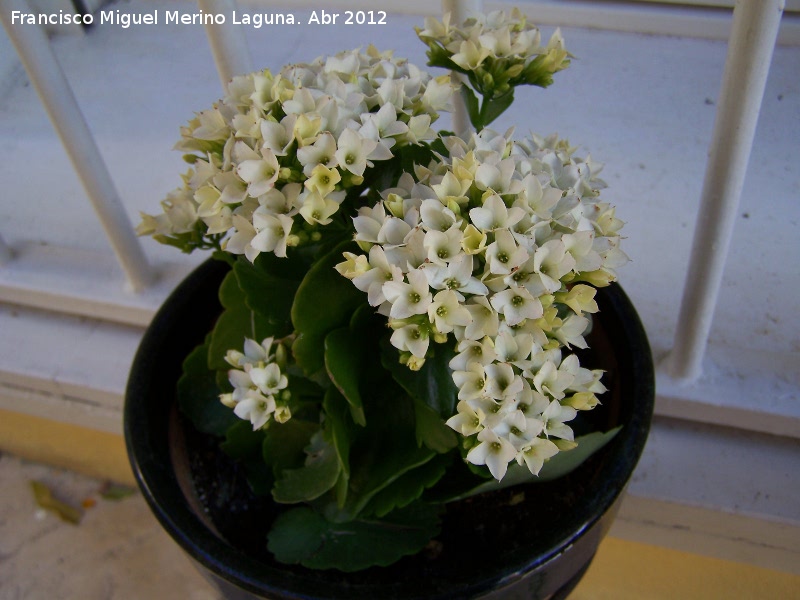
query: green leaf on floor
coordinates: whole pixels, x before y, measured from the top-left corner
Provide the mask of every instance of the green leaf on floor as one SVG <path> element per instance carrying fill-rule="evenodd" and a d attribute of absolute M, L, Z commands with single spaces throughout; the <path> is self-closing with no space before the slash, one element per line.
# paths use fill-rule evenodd
<path fill-rule="evenodd" d="M 36 481 L 30 481 L 36 504 L 41 508 L 54 513 L 64 521 L 76 525 L 80 523 L 83 514 L 81 510 L 55 498 L 50 488 L 42 482 Z"/>
<path fill-rule="evenodd" d="M 137 490 L 133 487 L 112 483 L 106 483 L 101 489 L 99 493 L 100 497 L 108 501 L 119 501 L 129 497 L 135 494 Z"/>

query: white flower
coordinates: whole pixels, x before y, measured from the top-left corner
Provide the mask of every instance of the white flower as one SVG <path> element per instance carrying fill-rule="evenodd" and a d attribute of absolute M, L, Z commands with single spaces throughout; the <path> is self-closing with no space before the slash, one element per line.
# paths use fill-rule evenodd
<path fill-rule="evenodd" d="M 322 198 L 319 192 L 313 191 L 304 196 L 302 207 L 300 209 L 300 215 L 310 224 L 328 225 L 331 221 L 331 216 L 336 213 L 339 208 L 339 203 L 332 199 L 332 194 Z"/>
<path fill-rule="evenodd" d="M 483 162 L 477 169 L 475 173 L 475 183 L 478 188 L 483 191 L 491 191 L 495 194 L 517 194 L 523 189 L 520 181 L 513 179 L 515 168 L 515 162 L 511 157 L 500 161 L 494 164 L 490 162 Z"/>
<path fill-rule="evenodd" d="M 566 370 L 559 369 L 551 360 L 547 360 L 539 369 L 533 377 L 532 380 L 537 391 L 541 393 L 552 397 L 558 400 L 564 397 L 564 391 L 569 387 L 575 377 Z"/>
<path fill-rule="evenodd" d="M 443 265 L 450 261 L 455 259 L 462 254 L 461 245 L 462 233 L 458 225 L 454 225 L 446 231 L 431 230 L 425 233 L 424 241 L 424 245 L 427 250 L 427 257 L 432 263 Z"/>
<path fill-rule="evenodd" d="M 336 167 L 338 163 L 335 155 L 336 151 L 336 140 L 330 132 L 323 132 L 313 144 L 307 145 L 297 150 L 297 156 L 298 160 L 303 166 L 303 172 L 308 178 L 317 165 L 322 165 L 328 168 L 332 168 Z"/>
<path fill-rule="evenodd" d="M 372 163 L 368 163 L 367 157 L 379 146 L 377 141 L 365 138 L 355 131 L 351 129 L 345 129 L 339 137 L 337 145 L 336 158 L 340 167 L 349 171 L 358 176 L 362 176 L 367 166 L 372 166 Z"/>
<path fill-rule="evenodd" d="M 507 208 L 500 196 L 493 194 L 486 199 L 481 207 L 477 207 L 470 210 L 470 219 L 475 226 L 484 231 L 491 231 L 510 228 L 522 219 L 525 213 L 521 208 L 517 207 Z"/>
<path fill-rule="evenodd" d="M 451 56 L 451 60 L 463 69 L 469 71 L 477 69 L 490 54 L 490 52 L 487 48 L 478 46 L 471 40 L 462 41 L 459 47 L 459 51 Z"/>
<path fill-rule="evenodd" d="M 423 224 L 428 230 L 433 230 L 443 232 L 447 231 L 457 223 L 456 215 L 448 208 L 439 201 L 434 199 L 427 199 L 422 201 L 420 208 L 420 217 Z"/>
<path fill-rule="evenodd" d="M 457 291 L 464 294 L 477 295 L 486 295 L 488 291 L 486 285 L 472 275 L 473 271 L 473 257 L 465 254 L 460 254 L 454 259 L 444 265 L 433 263 L 426 263 L 422 269 L 427 278 L 431 288 L 439 290 L 447 289 Z"/>
<path fill-rule="evenodd" d="M 225 250 L 233 254 L 244 254 L 251 262 L 255 259 L 259 252 L 250 245 L 257 232 L 250 221 L 238 215 L 232 215 L 232 222 L 234 229 L 234 234 L 226 240 L 224 247 Z"/>
<path fill-rule="evenodd" d="M 529 368 L 530 364 L 529 359 L 534 349 L 534 343 L 533 336 L 527 333 L 523 333 L 513 334 L 509 331 L 505 330 L 500 332 L 495 341 L 495 347 L 497 356 L 499 361 L 513 364 L 521 369 Z"/>
<path fill-rule="evenodd" d="M 260 344 L 252 339 L 246 338 L 244 344 L 244 353 L 232 349 L 227 352 L 225 359 L 228 363 L 235 367 L 242 367 L 247 364 L 256 364 L 260 362 L 264 362 L 271 361 L 273 356 L 272 351 L 272 346 L 274 341 L 274 337 L 266 337 Z"/>
<path fill-rule="evenodd" d="M 576 261 L 570 254 L 566 252 L 566 248 L 563 242 L 559 240 L 550 240 L 538 248 L 534 254 L 534 269 L 541 277 L 549 292 L 555 292 L 561 288 L 561 283 L 560 279 L 574 268 Z"/>
<path fill-rule="evenodd" d="M 497 356 L 490 338 L 486 337 L 480 341 L 466 339 L 459 342 L 457 349 L 460 353 L 451 359 L 448 366 L 454 371 L 462 371 L 467 369 L 467 365 L 472 362 L 476 362 L 485 366 L 494 362 Z"/>
<path fill-rule="evenodd" d="M 407 236 L 412 232 L 412 226 L 403 219 L 391 216 L 390 215 L 383 223 L 378 234 L 378 243 L 388 246 L 400 246 L 405 244 Z"/>
<path fill-rule="evenodd" d="M 487 396 L 497 400 L 504 400 L 508 398 L 515 398 L 523 389 L 523 385 L 522 378 L 515 374 L 514 370 L 510 364 L 504 363 L 493 363 L 485 366 L 486 381 L 485 392 Z"/>
<path fill-rule="evenodd" d="M 601 268 L 603 261 L 600 255 L 593 249 L 594 239 L 594 235 L 593 231 L 579 231 L 572 234 L 566 234 L 561 237 L 561 240 L 564 245 L 565 249 L 573 258 L 575 262 L 573 269 L 579 272 L 593 271 Z"/>
<path fill-rule="evenodd" d="M 522 246 L 518 246 L 512 234 L 506 229 L 502 229 L 495 232 L 495 241 L 490 244 L 486 249 L 486 254 L 488 271 L 493 274 L 507 275 L 527 261 L 529 257 L 528 253 Z"/>
<path fill-rule="evenodd" d="M 582 334 L 585 332 L 589 324 L 589 320 L 585 317 L 576 314 L 572 314 L 563 320 L 562 324 L 554 330 L 552 335 L 567 347 L 575 346 L 579 348 L 587 348 L 588 346 Z"/>
<path fill-rule="evenodd" d="M 293 224 L 293 220 L 284 214 L 272 215 L 258 209 L 253 213 L 253 222 L 257 233 L 251 240 L 249 245 L 254 250 L 256 255 L 260 252 L 274 252 L 276 256 L 286 257 L 287 247 Z M 252 261 L 255 257 L 251 258 L 248 254 L 248 259 Z"/>
<path fill-rule="evenodd" d="M 440 182 L 431 186 L 442 205 L 449 205 L 451 201 L 459 205 L 465 205 L 468 201 L 466 194 L 472 184 L 472 178 L 458 178 L 452 171 L 448 170 Z"/>
<path fill-rule="evenodd" d="M 379 234 L 384 223 L 387 217 L 383 203 L 377 203 L 373 208 L 363 207 L 359 209 L 358 214 L 353 220 L 353 224 L 356 232 L 355 240 L 359 242 L 378 243 Z"/>
<path fill-rule="evenodd" d="M 263 141 L 263 145 L 262 149 L 270 149 L 275 156 L 286 156 L 289 147 L 294 140 L 293 132 L 296 119 L 296 115 L 287 115 L 280 123 L 267 120 L 261 121 L 261 133 Z"/>
<path fill-rule="evenodd" d="M 383 147 L 382 154 L 388 152 L 391 158 L 391 153 L 390 148 L 395 145 L 396 141 L 392 138 L 406 133 L 409 128 L 407 124 L 397 119 L 397 113 L 395 107 L 391 104 L 385 104 L 375 113 L 366 113 L 361 116 L 362 125 L 359 129 L 358 132 L 362 137 L 373 140 Z"/>
<path fill-rule="evenodd" d="M 516 450 L 508 440 L 499 436 L 491 429 L 485 428 L 478 435 L 479 444 L 471 449 L 467 455 L 466 460 L 475 465 L 486 465 L 495 479 L 500 480 L 505 476 L 509 462 L 515 458 L 517 454 Z"/>
<path fill-rule="evenodd" d="M 276 394 L 281 390 L 286 388 L 288 384 L 288 380 L 286 376 L 281 373 L 279 366 L 275 363 L 270 363 L 263 367 L 254 367 L 249 370 L 250 377 L 254 384 L 262 394 L 270 396 Z"/>
<path fill-rule="evenodd" d="M 476 410 L 467 402 L 462 400 L 457 404 L 457 414 L 449 418 L 446 422 L 448 426 L 465 436 L 469 436 L 479 432 L 482 428 L 482 423 L 484 415 L 480 409 Z"/>
<path fill-rule="evenodd" d="M 401 351 L 411 352 L 412 355 L 418 358 L 424 359 L 429 345 L 429 333 L 417 324 L 408 324 L 395 329 L 390 339 L 393 346 Z"/>
<path fill-rule="evenodd" d="M 280 167 L 276 155 L 268 148 L 263 148 L 260 154 L 253 150 L 243 142 L 237 142 L 233 148 L 239 162 L 235 172 L 248 184 L 248 194 L 253 197 L 261 196 L 272 188 L 278 177 Z"/>
<path fill-rule="evenodd" d="M 459 296 L 453 290 L 444 290 L 439 292 L 433 297 L 433 301 L 428 308 L 428 318 L 438 332 L 443 333 L 449 333 L 457 326 L 465 326 L 469 324 L 471 320 L 470 312 L 460 303 Z"/>
<path fill-rule="evenodd" d="M 551 440 L 535 437 L 522 447 L 516 457 L 517 461 L 520 465 L 524 463 L 532 474 L 538 475 L 545 461 L 554 456 L 559 452 L 558 448 Z"/>
<path fill-rule="evenodd" d="M 542 419 L 544 422 L 544 433 L 547 435 L 570 441 L 574 441 L 574 434 L 570 427 L 564 424 L 565 422 L 574 419 L 577 414 L 577 410 L 569 406 L 562 406 L 557 400 L 553 400 L 548 407 L 542 414 Z"/>
<path fill-rule="evenodd" d="M 466 369 L 462 371 L 453 371 L 452 378 L 455 384 L 459 388 L 458 399 L 468 401 L 482 397 L 484 393 L 486 384 L 486 374 L 483 365 L 477 362 L 472 362 L 468 364 Z"/>
<path fill-rule="evenodd" d="M 388 281 L 403 282 L 403 273 L 399 267 L 390 263 L 387 258 L 386 254 L 381 246 L 375 245 L 369 251 L 369 270 L 351 279 L 355 286 L 368 294 L 368 300 L 371 306 L 379 306 L 387 301 L 383 291 L 383 285 Z"/>
<path fill-rule="evenodd" d="M 263 427 L 268 421 L 271 415 L 275 411 L 276 405 L 273 396 L 264 396 L 256 391 L 250 390 L 241 401 L 236 404 L 233 410 L 238 417 L 244 420 L 249 420 L 252 424 L 254 431 Z"/>
<path fill-rule="evenodd" d="M 543 314 L 543 308 L 540 300 L 534 297 L 524 288 L 510 288 L 501 292 L 494 294 L 490 299 L 491 306 L 499 313 L 505 317 L 505 321 L 511 326 L 516 325 L 527 319 L 539 319 Z"/>
<path fill-rule="evenodd" d="M 389 281 L 383 284 L 383 293 L 387 301 L 392 304 L 390 316 L 396 319 L 403 319 L 415 315 L 426 314 L 432 299 L 426 276 L 419 270 L 413 270 L 405 274 L 409 282 Z"/>
<path fill-rule="evenodd" d="M 478 340 L 487 336 L 492 337 L 498 334 L 499 322 L 499 317 L 497 312 L 492 308 L 488 299 L 484 296 L 472 296 L 464 307 L 468 309 L 472 317 L 472 321 L 465 329 L 462 336 L 456 339 L 466 338 L 472 340 Z"/>

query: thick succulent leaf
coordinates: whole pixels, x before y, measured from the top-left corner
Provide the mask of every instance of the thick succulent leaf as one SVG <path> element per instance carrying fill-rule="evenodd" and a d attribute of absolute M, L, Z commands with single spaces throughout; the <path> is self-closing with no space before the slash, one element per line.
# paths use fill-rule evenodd
<path fill-rule="evenodd" d="M 367 414 L 368 428 L 359 428 L 350 449 L 350 484 L 346 502 L 335 517 L 330 514 L 330 519 L 344 521 L 356 518 L 375 495 L 385 489 L 407 472 L 425 464 L 437 454 L 433 451 L 416 443 L 413 401 L 395 386 L 391 385 L 373 390 L 365 399 L 369 404 Z"/>
<path fill-rule="evenodd" d="M 315 423 L 301 420 L 297 418 L 293 418 L 282 424 L 272 423 L 265 432 L 261 449 L 263 462 L 272 468 L 273 472 L 277 475 L 288 469 L 299 469 L 303 467 L 306 457 L 304 450 L 309 446 L 312 436 L 319 431 L 319 425 Z"/>
<path fill-rule="evenodd" d="M 208 364 L 211 369 L 226 371 L 232 367 L 224 359 L 228 350 L 233 349 L 241 351 L 246 337 L 253 339 L 259 342 L 265 338 L 276 333 L 276 328 L 262 316 L 254 312 L 245 302 L 245 294 L 240 288 L 236 274 L 232 271 L 227 274 L 219 288 L 219 297 L 224 310 L 218 318 L 211 336 L 208 352 Z"/>
<path fill-rule="evenodd" d="M 177 392 L 179 407 L 199 431 L 219 436 L 224 436 L 228 428 L 240 420 L 230 408 L 224 406 L 219 400 L 219 390 L 216 379 L 216 372 L 209 369 L 208 365 L 209 343 L 207 338 L 206 343 L 197 347 L 188 355 L 183 364 L 183 373 L 177 384 Z"/>
<path fill-rule="evenodd" d="M 364 514 L 374 514 L 379 517 L 383 517 L 395 509 L 404 507 L 420 498 L 425 490 L 433 486 L 442 478 L 453 459 L 453 455 L 437 455 L 423 465 L 408 471 L 381 491 L 375 494 L 364 510 Z"/>
<path fill-rule="evenodd" d="M 428 406 L 423 404 L 419 401 L 415 401 L 416 433 L 418 445 L 423 445 L 438 453 L 445 453 L 455 448 L 458 444 L 458 438 L 455 431 L 446 425 L 443 419 Z"/>
<path fill-rule="evenodd" d="M 306 449 L 307 456 L 304 467 L 284 470 L 276 481 L 272 494 L 275 501 L 281 503 L 290 503 L 307 502 L 317 499 L 336 485 L 341 472 L 341 468 L 337 454 L 333 445 L 324 440 L 321 435 L 317 434 L 312 439 L 311 447 Z"/>
<path fill-rule="evenodd" d="M 260 456 L 265 433 L 264 430 L 260 430 L 254 431 L 250 422 L 238 418 L 236 423 L 229 427 L 225 434 L 225 440 L 219 447 L 229 456 L 236 459 L 243 459 L 254 455 Z"/>
<path fill-rule="evenodd" d="M 335 265 L 343 261 L 342 252 L 355 250 L 353 243 L 348 241 L 335 247 L 311 267 L 297 290 L 291 310 L 291 319 L 298 336 L 293 348 L 293 352 L 299 365 L 311 376 L 324 369 L 324 340 L 327 334 L 337 328 L 347 325 L 357 307 L 366 302 L 364 294 L 349 281 L 335 270 Z"/>
<path fill-rule="evenodd" d="M 270 324 L 273 331 L 269 334 L 281 337 L 292 332 L 291 311 L 296 291 L 300 284 L 300 278 L 304 270 L 299 262 L 290 258 L 279 258 L 270 253 L 262 253 L 253 264 L 242 256 L 235 264 L 233 270 L 243 293 L 246 305 Z M 297 269 L 291 269 L 294 264 Z"/>
<path fill-rule="evenodd" d="M 395 381 L 413 398 L 415 403 L 416 435 L 418 444 L 423 444 L 437 452 L 446 452 L 457 446 L 457 437 L 453 431 L 445 425 L 445 420 L 455 414 L 457 401 L 458 391 L 452 380 L 452 373 L 448 365 L 455 353 L 449 345 L 436 345 L 434 355 L 428 358 L 420 371 L 412 371 L 406 366 L 399 363 L 397 350 L 389 344 L 387 340 L 383 340 L 381 347 L 382 362 L 385 369 L 391 373 Z"/>
<path fill-rule="evenodd" d="M 384 519 L 358 519 L 344 523 L 328 521 L 324 516 L 307 507 L 293 508 L 277 518 L 268 537 L 268 548 L 279 561 L 290 564 L 300 564 L 313 569 L 336 569 L 349 572 L 375 566 L 386 566 L 404 556 L 418 553 L 439 531 L 440 527 L 437 507 L 420 503 L 416 503 L 405 508 L 393 512 Z"/>
<path fill-rule="evenodd" d="M 366 347 L 363 340 L 354 336 L 349 327 L 342 327 L 331 332 L 326 336 L 324 344 L 324 359 L 327 372 L 331 380 L 349 405 L 353 420 L 363 427 L 366 423 L 360 389 L 360 385 L 363 379 L 362 372 L 365 365 L 364 351 Z"/>
<path fill-rule="evenodd" d="M 437 413 L 441 418 L 446 419 L 455 414 L 458 397 L 458 391 L 452 379 L 452 372 L 449 367 L 449 363 L 455 355 L 454 349 L 448 344 L 437 344 L 433 350 L 433 355 L 426 359 L 424 364 L 419 371 L 412 371 L 406 366 L 399 363 L 397 350 L 389 344 L 387 339 L 382 342 L 382 359 L 384 368 L 390 371 L 396 382 L 400 384 L 412 398 L 419 400 Z"/>

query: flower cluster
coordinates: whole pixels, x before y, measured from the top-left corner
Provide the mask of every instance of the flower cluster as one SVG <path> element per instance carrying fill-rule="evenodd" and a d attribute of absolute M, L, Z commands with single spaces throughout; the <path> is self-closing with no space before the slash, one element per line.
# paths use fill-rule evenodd
<path fill-rule="evenodd" d="M 529 23 L 519 9 L 513 9 L 509 14 L 499 11 L 470 18 L 458 27 L 450 22 L 449 14 L 441 21 L 431 17 L 426 18 L 424 29 L 417 29 L 417 34 L 429 47 L 428 55 L 432 64 L 449 68 L 467 75 L 473 88 L 488 101 L 511 92 L 515 86 L 525 84 L 545 87 L 551 83 L 553 74 L 566 68 L 570 62 L 560 30 L 556 30 L 546 45 L 541 46 L 541 34 L 537 27 Z"/>
<path fill-rule="evenodd" d="M 252 261 L 262 251 L 286 257 L 286 247 L 300 244 L 315 233 L 316 227 L 330 223 L 348 194 L 357 197 L 366 186 L 366 170 L 376 162 L 391 159 L 399 148 L 436 137 L 431 126 L 441 110 L 449 110 L 453 91 L 449 76 L 433 77 L 408 62 L 370 48 L 365 52 L 354 50 L 304 64 L 288 65 L 275 77 L 268 70 L 234 78 L 227 87 L 227 96 L 211 109 L 199 113 L 183 130 L 177 148 L 188 153 L 187 160 L 193 164 L 182 185 L 162 202 L 163 213 L 155 216 L 143 214 L 138 231 L 188 251 L 199 247 L 220 246 L 232 254 L 244 254 Z"/>
<path fill-rule="evenodd" d="M 604 285 L 616 277 L 614 269 L 628 260 L 618 247 L 620 222 L 614 215 L 614 209 L 598 200 L 600 164 L 573 157 L 574 148 L 556 138 L 533 138 L 516 143 L 506 136 L 485 129 L 467 142 L 453 136 L 444 140 L 448 152 L 412 175 L 404 174 L 395 188 L 385 190 L 378 205 L 362 208 L 354 220 L 355 238 L 366 254 L 349 253 L 337 269 L 365 293 L 393 330 L 391 341 L 411 369 L 420 369 L 430 349 L 430 341 L 443 342 L 453 335 L 458 354 L 450 363 L 459 399 L 457 413 L 446 423 L 472 441 L 467 461 L 488 466 L 493 476 L 501 480 L 513 459 L 537 474 L 544 460 L 572 443 L 573 431 L 564 423 L 575 417 L 576 411 L 597 405 L 595 394 L 604 391 L 599 372 L 581 368 L 574 354 L 562 359 L 561 347 L 587 347 L 583 335 L 591 323 L 585 314 L 597 311 L 594 288 L 579 282 Z"/>
<path fill-rule="evenodd" d="M 254 431 L 265 427 L 271 418 L 282 424 L 291 418 L 291 412 L 287 404 L 288 399 L 288 379 L 282 371 L 273 348 L 274 339 L 270 337 L 259 343 L 251 339 L 245 339 L 243 351 L 229 350 L 225 359 L 234 368 L 228 371 L 229 382 L 234 388 L 233 392 L 220 395 L 220 399 L 222 403 L 232 409 L 240 419 L 251 421 Z M 282 347 L 278 344 L 279 353 Z"/>
<path fill-rule="evenodd" d="M 451 110 L 455 87 L 447 75 L 434 78 L 406 61 L 370 47 L 283 68 L 276 76 L 267 70 L 232 79 L 224 99 L 189 122 L 178 145 L 192 165 L 179 188 L 166 197 L 161 215 L 144 215 L 138 232 L 184 249 L 217 248 L 266 270 L 261 253 L 290 257 L 293 247 L 312 247 L 302 252 L 303 282 L 318 275 L 309 263 L 327 251 L 340 261 L 339 242 L 352 236 L 362 251 L 346 253 L 335 269 L 363 293 L 391 330 L 389 340 L 411 371 L 421 370 L 437 344 L 448 343 L 456 356 L 448 364 L 459 401 L 445 423 L 464 437 L 465 459 L 484 466 L 500 481 L 514 460 L 537 475 L 545 460 L 576 444 L 569 421 L 598 404 L 602 372 L 582 368 L 571 348 L 585 348 L 592 313 L 596 312 L 595 288 L 609 284 L 627 258 L 619 248 L 621 223 L 612 206 L 599 199 L 601 165 L 557 137 L 516 139 L 484 127 L 511 104 L 516 85 L 547 86 L 570 61 L 559 31 L 543 46 L 539 30 L 516 11 L 472 18 L 459 26 L 429 18 L 417 34 L 428 46 L 429 63 L 465 75 L 460 90 L 476 133 L 465 139 L 433 131 L 440 111 Z M 297 343 L 272 349 L 274 338 L 245 342 L 244 352 L 228 351 L 230 392 L 221 400 L 259 431 L 272 419 L 281 423 L 290 418 L 287 361 L 296 376 L 343 393 L 359 425 L 365 424 L 361 400 L 351 372 L 336 381 L 326 358 L 307 350 L 311 340 L 325 345 L 334 325 L 302 332 L 322 319 L 303 315 L 318 308 L 295 297 L 273 304 L 292 313 L 279 315 L 264 309 L 270 323 L 288 323 Z M 241 305 L 258 313 L 258 298 L 250 296 Z M 348 361 L 334 361 L 333 369 L 349 367 Z M 320 407 L 320 422 L 334 422 Z M 266 285 L 249 292 L 269 295 Z"/>

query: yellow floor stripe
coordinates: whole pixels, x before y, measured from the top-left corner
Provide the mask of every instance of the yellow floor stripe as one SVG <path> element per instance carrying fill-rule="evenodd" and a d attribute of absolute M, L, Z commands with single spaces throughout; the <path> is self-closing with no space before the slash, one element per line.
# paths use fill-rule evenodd
<path fill-rule="evenodd" d="M 0 450 L 31 460 L 69 469 L 95 477 L 134 486 L 134 481 L 127 457 L 123 438 L 119 435 L 4 410 L 0 410 Z"/>
<path fill-rule="evenodd" d="M 800 600 L 800 577 L 786 573 L 739 563 L 609 537 L 603 541 L 593 562 L 581 583 L 570 596 L 570 600 Z"/>

